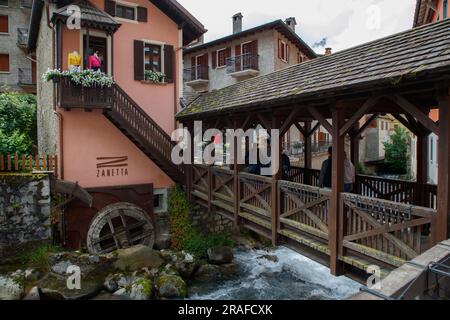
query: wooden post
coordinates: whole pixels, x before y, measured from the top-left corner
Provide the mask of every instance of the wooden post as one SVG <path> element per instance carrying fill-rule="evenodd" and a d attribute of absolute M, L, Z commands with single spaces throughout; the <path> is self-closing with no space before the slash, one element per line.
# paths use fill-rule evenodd
<path fill-rule="evenodd" d="M 339 260 L 339 254 L 342 253 L 343 225 L 343 213 L 340 209 L 340 195 L 344 190 L 344 142 L 345 136 L 340 136 L 340 129 L 344 123 L 344 113 L 342 109 L 335 108 L 332 111 L 333 122 L 332 135 L 333 140 L 332 143 L 333 147 L 332 154 L 332 189 L 330 210 L 328 214 L 329 230 L 330 265 L 331 273 L 336 276 L 342 275 L 343 270 L 343 265 Z"/>
<path fill-rule="evenodd" d="M 212 196 L 213 188 L 214 188 L 213 181 L 212 170 L 213 166 L 209 165 L 207 171 L 208 197 L 208 213 L 212 213 L 212 200 L 213 194 Z"/>
<path fill-rule="evenodd" d="M 241 166 L 238 162 L 238 152 L 240 152 L 242 146 L 240 145 L 242 141 L 236 136 L 234 137 L 233 156 L 234 154 L 233 164 L 233 176 L 234 192 L 234 225 L 236 228 L 239 227 L 239 217 L 240 205 L 241 193 L 239 179 L 239 174 Z M 235 131 L 237 128 L 237 124 L 236 119 L 233 124 Z M 244 129 L 246 128 L 241 128 Z"/>
<path fill-rule="evenodd" d="M 194 177 L 193 173 L 194 157 L 194 130 L 192 126 L 188 125 L 187 126 L 187 130 L 186 130 L 190 136 L 189 146 L 191 154 L 190 160 L 190 164 L 186 164 L 185 166 L 186 178 L 186 189 L 188 200 L 188 201 L 192 203 L 193 199 L 192 195 L 193 189 L 193 181 Z"/>
<path fill-rule="evenodd" d="M 305 121 L 304 130 L 305 128 L 304 143 L 304 164 L 305 172 L 304 183 L 307 185 L 312 185 L 311 171 L 312 165 L 312 153 L 311 132 L 311 121 Z"/>
<path fill-rule="evenodd" d="M 438 184 L 437 207 L 437 212 L 436 221 L 434 224 L 435 228 L 432 228 L 432 245 L 448 239 L 448 227 L 450 216 L 450 168 L 449 164 L 450 152 L 450 111 L 449 88 L 447 87 L 439 92 L 438 98 L 439 100 L 439 114 L 438 161 L 439 165 L 438 170 Z"/>
<path fill-rule="evenodd" d="M 428 180 L 428 134 L 424 132 L 417 136 L 417 144 L 416 142 L 417 150 L 417 157 L 416 162 L 417 168 L 417 184 L 415 204 L 419 206 L 424 206 L 425 201 L 424 188 L 425 184 L 427 184 Z"/>
<path fill-rule="evenodd" d="M 279 202 L 278 193 L 278 182 L 282 177 L 282 152 L 281 147 L 283 140 L 283 138 L 280 131 L 280 133 L 278 141 L 273 141 L 273 136 L 271 143 L 271 151 L 272 163 L 277 156 L 279 165 L 278 172 L 272 175 L 271 192 L 271 198 L 272 236 L 272 245 L 277 247 L 278 241 L 278 221 L 279 209 L 278 200 Z M 279 120 L 275 116 L 272 119 L 272 129 L 279 129 L 281 124 Z M 278 142 L 280 149 L 278 154 L 274 154 L 273 149 L 273 144 Z"/>

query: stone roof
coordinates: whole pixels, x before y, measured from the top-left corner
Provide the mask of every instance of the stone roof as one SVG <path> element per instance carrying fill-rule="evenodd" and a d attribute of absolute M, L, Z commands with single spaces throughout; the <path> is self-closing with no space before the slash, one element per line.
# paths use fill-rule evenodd
<path fill-rule="evenodd" d="M 265 75 L 250 79 L 219 90 L 204 94 L 189 105 L 177 115 L 177 119 L 233 110 L 245 111 L 245 108 L 271 106 L 278 104 L 319 97 L 320 94 L 336 95 L 361 88 L 372 88 L 376 85 L 381 86 L 392 86 L 431 74 L 448 75 L 450 70 L 450 19 L 416 28 L 323 57 L 318 58 Z"/>

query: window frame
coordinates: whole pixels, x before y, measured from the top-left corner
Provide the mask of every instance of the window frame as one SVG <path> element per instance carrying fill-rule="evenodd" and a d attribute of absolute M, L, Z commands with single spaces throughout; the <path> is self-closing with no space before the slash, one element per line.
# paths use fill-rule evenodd
<path fill-rule="evenodd" d="M 443 19 L 447 19 L 448 17 L 448 0 L 444 0 L 443 5 Z"/>
<path fill-rule="evenodd" d="M 302 63 L 306 61 L 306 57 L 305 56 L 302 52 L 298 52 L 297 58 L 298 62 L 298 64 Z"/>
<path fill-rule="evenodd" d="M 223 48 L 216 51 L 216 58 L 217 64 L 216 68 L 223 68 L 227 66 L 227 61 L 226 63 L 227 58 L 226 54 L 227 52 L 227 48 Z M 224 59 L 223 63 L 225 64 L 221 65 L 220 62 L 219 53 L 222 53 L 222 51 L 224 55 Z M 197 58 L 200 56 L 196 56 L 196 65 L 198 65 L 197 60 L 198 62 Z"/>
<path fill-rule="evenodd" d="M 152 69 L 151 71 L 164 73 L 165 72 L 164 59 L 164 44 L 160 43 L 153 42 L 147 41 L 143 41 L 144 46 L 144 50 L 143 54 L 144 58 L 143 66 L 144 70 L 144 75 L 145 73 L 147 64 L 146 63 L 146 52 L 145 50 L 147 46 L 154 47 L 158 47 L 160 48 L 159 61 L 160 70 L 156 71 Z M 154 66 L 153 61 L 153 54 L 152 56 L 152 60 L 150 64 L 152 66 Z"/>
<path fill-rule="evenodd" d="M 10 33 L 9 15 L 7 14 L 0 14 L 0 17 L 6 17 L 7 21 L 7 30 L 6 32 L 0 31 L 0 35 L 9 35 Z"/>
<path fill-rule="evenodd" d="M 8 53 L 0 53 L 0 56 L 4 55 L 8 57 L 8 69 L 7 71 L 1 70 L 0 69 L 0 74 L 10 74 L 11 72 L 11 55 Z"/>
<path fill-rule="evenodd" d="M 133 4 L 119 1 L 116 1 L 115 12 L 115 17 L 119 19 L 122 19 L 126 21 L 133 21 L 137 22 L 137 10 L 138 6 Z M 127 8 L 128 9 L 132 9 L 134 13 L 134 18 L 132 19 L 118 15 L 118 11 L 117 11 L 119 7 Z"/>
<path fill-rule="evenodd" d="M 280 60 L 286 63 L 289 63 L 289 48 L 288 43 L 281 39 L 280 38 L 279 45 L 281 45 L 281 51 Z M 284 59 L 283 57 L 284 54 Z"/>
<path fill-rule="evenodd" d="M 9 7 L 9 0 L 6 0 L 7 5 L 6 3 L 6 5 L 2 4 L 0 4 L 0 7 Z"/>

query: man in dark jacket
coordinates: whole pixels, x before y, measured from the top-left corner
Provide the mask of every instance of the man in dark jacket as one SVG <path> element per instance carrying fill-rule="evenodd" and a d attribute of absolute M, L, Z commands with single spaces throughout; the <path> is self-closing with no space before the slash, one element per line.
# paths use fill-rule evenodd
<path fill-rule="evenodd" d="M 328 159 L 323 162 L 320 174 L 319 181 L 319 187 L 322 188 L 326 188 L 331 189 L 332 187 L 332 148 L 331 146 L 328 150 Z"/>

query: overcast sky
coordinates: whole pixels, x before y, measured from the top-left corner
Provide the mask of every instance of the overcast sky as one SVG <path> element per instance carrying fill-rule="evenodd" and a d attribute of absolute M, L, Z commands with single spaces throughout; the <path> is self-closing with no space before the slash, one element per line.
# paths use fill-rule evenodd
<path fill-rule="evenodd" d="M 297 33 L 311 46 L 319 53 L 323 53 L 325 47 L 332 47 L 334 52 L 405 30 L 412 27 L 415 6 L 416 0 L 227 0 L 223 1 L 215 0 L 177 0 L 204 24 L 208 31 L 205 37 L 205 41 L 210 41 L 231 34 L 232 30 L 232 22 L 231 17 L 236 13 L 240 12 L 244 15 L 243 30 L 268 22 L 293 16 L 297 19 Z"/>

